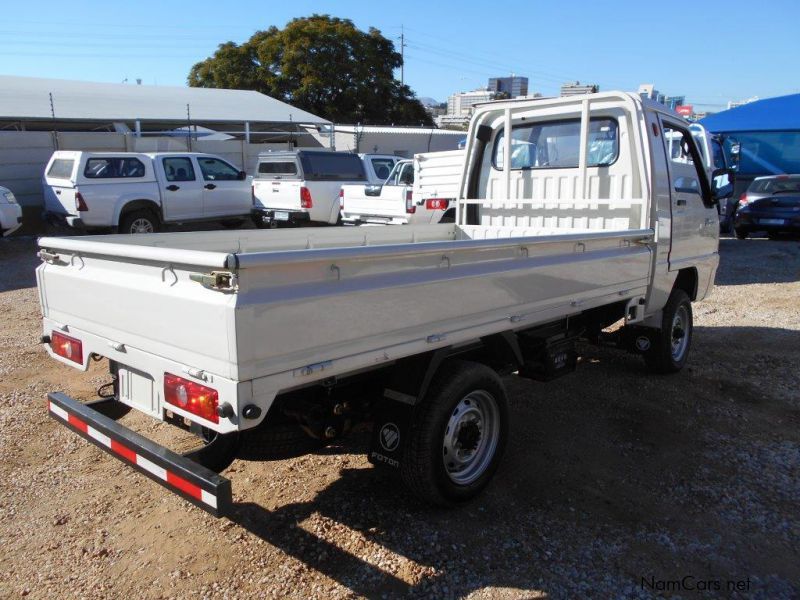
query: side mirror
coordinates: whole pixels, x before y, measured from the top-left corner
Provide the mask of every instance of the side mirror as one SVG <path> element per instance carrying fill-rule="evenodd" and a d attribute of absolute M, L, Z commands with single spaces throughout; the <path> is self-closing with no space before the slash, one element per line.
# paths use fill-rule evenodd
<path fill-rule="evenodd" d="M 733 195 L 734 191 L 735 170 L 731 168 L 719 168 L 712 171 L 711 176 L 711 186 L 714 200 L 718 201 L 729 198 Z"/>
<path fill-rule="evenodd" d="M 246 180 L 247 176 L 247 173 L 244 171 L 239 171 L 238 176 L 238 180 L 242 180 L 240 181 Z"/>

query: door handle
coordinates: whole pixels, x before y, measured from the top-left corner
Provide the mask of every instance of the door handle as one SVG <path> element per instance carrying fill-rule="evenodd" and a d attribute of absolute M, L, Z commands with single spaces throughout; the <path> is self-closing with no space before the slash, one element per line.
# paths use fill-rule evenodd
<path fill-rule="evenodd" d="M 676 201 L 676 205 L 679 206 L 685 206 L 686 204 L 686 200 L 684 199 L 677 199 Z"/>
<path fill-rule="evenodd" d="M 180 189 L 180 187 L 174 184 L 168 186 L 164 189 L 171 191 L 176 191 Z"/>
<path fill-rule="evenodd" d="M 205 189 L 212 190 L 216 188 L 217 186 L 214 184 L 209 183 L 209 184 L 204 185 Z"/>

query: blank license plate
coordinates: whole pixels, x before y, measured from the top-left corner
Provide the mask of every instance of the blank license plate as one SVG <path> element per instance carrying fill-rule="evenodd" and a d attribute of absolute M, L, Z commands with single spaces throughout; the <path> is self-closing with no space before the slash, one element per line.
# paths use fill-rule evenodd
<path fill-rule="evenodd" d="M 783 225 L 785 220 L 781 219 L 761 219 L 759 220 L 760 224 L 769 225 Z"/>
<path fill-rule="evenodd" d="M 158 401 L 153 378 L 146 373 L 126 367 L 120 366 L 118 372 L 119 393 L 120 401 L 153 416 L 158 416 Z"/>
<path fill-rule="evenodd" d="M 277 220 L 284 221 L 288 221 L 289 219 L 289 212 L 277 211 L 274 214 L 274 219 Z"/>

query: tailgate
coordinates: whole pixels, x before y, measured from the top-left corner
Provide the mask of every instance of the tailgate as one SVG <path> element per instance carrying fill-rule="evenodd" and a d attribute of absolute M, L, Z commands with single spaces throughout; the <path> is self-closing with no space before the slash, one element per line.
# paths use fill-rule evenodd
<path fill-rule="evenodd" d="M 138 353 L 147 353 L 225 377 L 235 377 L 236 365 L 235 341 L 232 337 L 235 294 L 210 289 L 190 277 L 224 270 L 227 258 L 225 253 L 173 249 L 87 240 L 92 238 L 42 238 L 40 242 L 42 263 L 36 270 L 44 323 L 67 330 L 73 328 L 107 341 L 108 348 L 93 348 L 91 352 L 110 357 L 113 348 L 121 347 L 130 359 Z M 125 240 L 129 236 L 101 236 L 105 240 Z M 123 356 L 115 359 L 130 365 Z"/>
<path fill-rule="evenodd" d="M 378 217 L 395 218 L 407 216 L 405 196 L 406 186 L 376 186 L 350 185 L 343 187 L 343 203 L 345 216 Z M 379 188 L 379 195 L 367 195 L 366 188 Z"/>
<path fill-rule="evenodd" d="M 253 179 L 253 190 L 256 208 L 265 208 L 282 209 L 296 211 L 302 210 L 301 205 L 301 182 L 298 180 L 287 180 Z"/>

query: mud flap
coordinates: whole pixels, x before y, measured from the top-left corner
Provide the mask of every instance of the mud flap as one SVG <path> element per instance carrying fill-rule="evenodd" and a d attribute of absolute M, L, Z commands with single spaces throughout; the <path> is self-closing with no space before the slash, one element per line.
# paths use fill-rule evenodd
<path fill-rule="evenodd" d="M 376 412 L 372 437 L 368 458 L 370 462 L 377 466 L 389 468 L 395 470 L 400 468 L 408 430 L 411 423 L 414 407 L 409 401 L 415 399 L 407 398 L 398 399 L 391 396 L 401 396 L 403 395 L 386 389 L 386 397 Z"/>

